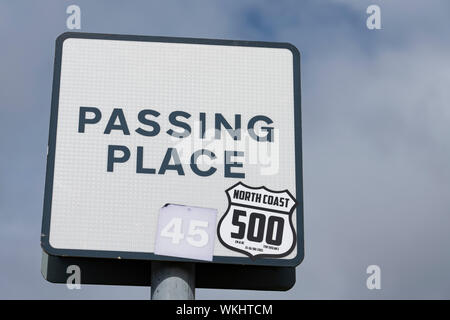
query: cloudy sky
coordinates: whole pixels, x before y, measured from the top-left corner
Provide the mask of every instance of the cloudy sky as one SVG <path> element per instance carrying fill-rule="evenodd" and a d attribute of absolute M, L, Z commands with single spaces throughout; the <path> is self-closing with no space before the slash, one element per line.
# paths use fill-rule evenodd
<path fill-rule="evenodd" d="M 410 1 L 403 0 L 219 1 L 12 1 L 0 0 L 0 262 L 0 298 L 61 298 L 68 299 L 91 298 L 125 298 L 148 299 L 149 288 L 92 286 L 83 286 L 81 290 L 67 290 L 66 286 L 47 283 L 40 274 L 40 235 L 55 38 L 66 30 L 67 6 L 74 3 L 81 7 L 81 31 L 90 32 L 292 42 L 302 53 L 302 84 L 305 228 L 305 260 L 297 269 L 297 283 L 292 290 L 282 293 L 222 290 L 197 290 L 197 298 L 311 299 L 450 298 L 450 231 L 450 81 L 449 2 L 444 0 Z M 373 264 L 380 265 L 382 273 L 382 290 L 366 289 L 366 267 Z M 382 30 L 366 29 L 366 7 L 377 3 L 381 8 Z"/>

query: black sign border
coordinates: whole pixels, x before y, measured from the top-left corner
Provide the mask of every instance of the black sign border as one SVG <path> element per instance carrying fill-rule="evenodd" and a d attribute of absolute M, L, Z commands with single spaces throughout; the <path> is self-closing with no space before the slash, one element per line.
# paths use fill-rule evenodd
<path fill-rule="evenodd" d="M 112 258 L 142 260 L 155 260 L 193 262 L 201 262 L 196 260 L 155 255 L 154 253 L 74 249 L 65 249 L 53 248 L 49 241 L 52 197 L 54 171 L 57 127 L 60 81 L 63 43 L 66 39 L 73 38 L 108 40 L 177 43 L 215 45 L 274 48 L 287 49 L 291 51 L 293 58 L 293 74 L 295 145 L 296 173 L 296 198 L 298 203 L 296 219 L 297 223 L 297 256 L 291 259 L 257 259 L 253 260 L 248 257 L 236 257 L 214 256 L 212 263 L 258 265 L 288 267 L 294 267 L 300 264 L 304 258 L 303 200 L 302 144 L 301 113 L 300 52 L 295 46 L 289 43 L 230 40 L 171 37 L 127 35 L 88 33 L 67 32 L 60 35 L 56 40 L 51 107 L 47 159 L 41 240 L 41 247 L 47 254 L 58 256 L 96 258 Z"/>

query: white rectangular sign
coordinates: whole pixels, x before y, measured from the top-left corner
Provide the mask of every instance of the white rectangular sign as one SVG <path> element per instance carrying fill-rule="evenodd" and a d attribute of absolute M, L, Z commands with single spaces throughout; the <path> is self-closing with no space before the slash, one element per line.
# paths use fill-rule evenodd
<path fill-rule="evenodd" d="M 72 33 L 65 33 L 57 39 L 41 244 L 44 250 L 53 255 L 161 260 L 184 260 L 155 254 L 155 243 L 159 210 L 168 204 L 217 209 L 213 262 L 285 266 L 297 266 L 303 258 L 303 211 L 301 155 L 300 66 L 298 50 L 290 44 L 276 43 Z"/>

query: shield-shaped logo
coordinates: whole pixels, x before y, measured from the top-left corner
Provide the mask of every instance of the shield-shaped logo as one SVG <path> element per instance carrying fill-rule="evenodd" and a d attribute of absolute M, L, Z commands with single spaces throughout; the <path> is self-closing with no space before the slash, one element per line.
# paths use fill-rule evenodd
<path fill-rule="evenodd" d="M 257 257 L 282 257 L 288 255 L 296 247 L 296 234 L 292 220 L 292 214 L 297 205 L 296 200 L 288 190 L 278 191 L 271 190 L 263 186 L 255 188 L 251 187 L 239 182 L 225 191 L 229 201 L 227 210 L 220 220 L 217 231 L 220 242 L 229 249 L 243 253 L 254 259 Z"/>

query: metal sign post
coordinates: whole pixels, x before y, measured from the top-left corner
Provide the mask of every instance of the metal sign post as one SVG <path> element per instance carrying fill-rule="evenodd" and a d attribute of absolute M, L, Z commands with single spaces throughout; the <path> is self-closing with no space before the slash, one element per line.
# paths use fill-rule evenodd
<path fill-rule="evenodd" d="M 193 263 L 174 262 L 162 261 L 153 261 L 151 265 L 151 300 L 195 300 L 195 264 Z"/>

